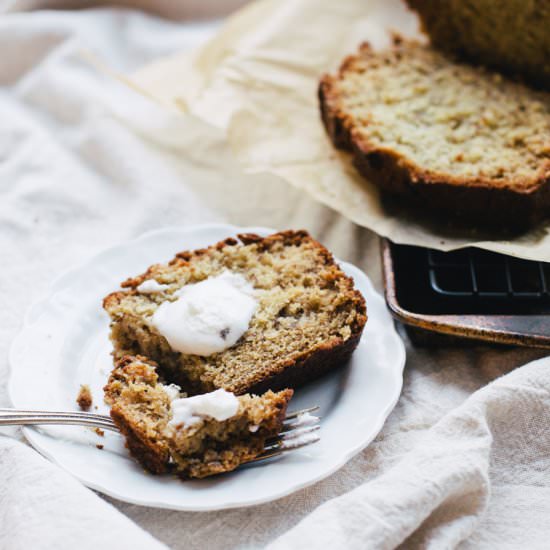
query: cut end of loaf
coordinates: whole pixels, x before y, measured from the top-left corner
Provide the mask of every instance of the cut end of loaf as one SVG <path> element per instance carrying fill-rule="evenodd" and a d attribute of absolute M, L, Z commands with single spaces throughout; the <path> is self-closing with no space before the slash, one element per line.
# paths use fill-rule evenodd
<path fill-rule="evenodd" d="M 321 81 L 319 90 L 322 118 L 335 146 L 353 151 L 355 165 L 363 175 L 383 190 L 395 194 L 408 196 L 414 201 L 448 211 L 462 210 L 486 218 L 496 217 L 505 220 L 513 209 L 521 207 L 524 213 L 548 214 L 550 205 L 550 94 L 536 91 L 488 70 L 460 63 L 424 44 L 396 37 L 393 46 L 383 51 L 375 51 L 367 44 L 362 45 L 358 53 L 345 59 L 336 75 L 326 75 Z"/>
<path fill-rule="evenodd" d="M 358 54 L 345 60 L 338 75 L 325 77 L 321 84 L 327 117 L 335 124 L 341 124 L 339 144 L 346 146 L 352 142 L 361 145 L 365 151 L 392 152 L 420 174 L 446 175 L 457 182 L 491 181 L 492 185 L 522 187 L 536 184 L 541 176 L 550 175 L 550 95 L 532 90 L 523 85 L 504 78 L 500 74 L 453 61 L 430 47 L 413 41 L 397 38 L 392 48 L 377 53 L 364 43 Z"/>

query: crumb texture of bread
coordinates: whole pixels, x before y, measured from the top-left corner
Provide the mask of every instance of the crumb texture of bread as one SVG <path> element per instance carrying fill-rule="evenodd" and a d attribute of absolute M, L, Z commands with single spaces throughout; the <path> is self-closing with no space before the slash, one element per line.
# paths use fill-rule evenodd
<path fill-rule="evenodd" d="M 157 362 L 164 378 L 178 384 L 189 394 L 205 393 L 220 388 L 238 394 L 294 387 L 344 363 L 358 343 L 366 320 L 365 300 L 354 287 L 353 280 L 344 274 L 328 251 L 304 231 L 286 231 L 263 238 L 253 235 L 240 235 L 238 239 L 229 239 L 204 249 L 178 254 L 171 262 L 152 266 L 146 273 L 123 283 L 124 290 L 108 295 L 103 304 L 111 319 L 111 335 L 116 357 L 139 353 Z M 152 316 L 162 302 L 173 299 L 173 294 L 186 284 L 192 284 L 219 274 L 225 270 L 241 274 L 255 289 L 259 305 L 247 330 L 235 345 L 221 352 L 206 357 L 175 352 L 151 323 Z M 167 287 L 161 293 L 140 294 L 136 289 L 143 281 L 153 279 Z"/>
<path fill-rule="evenodd" d="M 168 445 L 164 436 L 164 431 L 169 420 L 170 400 L 158 378 L 155 364 L 140 356 L 135 357 L 125 356 L 118 361 L 104 389 L 105 395 L 105 402 L 111 406 L 110 415 L 126 439 L 126 446 L 134 457 L 148 470 L 155 473 L 163 473 L 167 471 L 170 457 Z"/>
<path fill-rule="evenodd" d="M 267 440 L 280 432 L 293 391 L 288 389 L 276 393 L 269 391 L 261 396 L 244 395 L 239 397 L 239 407 L 236 414 L 227 420 L 219 421 L 209 417 L 189 426 L 173 426 L 169 424 L 172 417 L 170 398 L 156 372 L 157 365 L 142 357 L 124 356 L 117 364 L 105 388 L 106 401 L 111 405 L 111 416 L 125 437 L 130 454 L 146 469 L 153 473 L 174 472 L 183 479 L 204 477 L 230 471 L 261 454 Z"/>
<path fill-rule="evenodd" d="M 424 30 L 429 34 L 432 43 L 436 48 L 459 55 L 472 62 L 488 65 L 513 74 L 521 74 L 532 83 L 550 90 L 550 2 L 546 0 L 508 0 L 504 2 L 497 0 L 407 0 L 408 5 L 419 13 Z"/>
<path fill-rule="evenodd" d="M 93 403 L 93 397 L 89 386 L 84 384 L 80 386 L 79 392 L 78 392 L 76 401 L 79 407 L 84 411 L 88 411 L 91 407 Z"/>
<path fill-rule="evenodd" d="M 244 395 L 239 397 L 239 408 L 236 415 L 225 421 L 219 421 L 212 419 L 204 419 L 200 423 L 172 432 L 170 440 L 170 448 L 179 475 L 183 478 L 200 478 L 233 470 L 240 465 L 253 459 L 262 453 L 267 439 L 276 436 L 281 430 L 287 407 L 293 393 L 289 388 L 276 393 L 270 390 L 260 396 Z"/>
<path fill-rule="evenodd" d="M 336 75 L 326 75 L 321 81 L 319 91 L 323 121 L 335 146 L 353 151 L 355 165 L 362 174 L 384 191 L 408 196 L 419 203 L 451 211 L 462 210 L 486 219 L 495 216 L 512 223 L 514 216 L 537 214 L 548 215 L 550 207 L 550 94 L 534 90 L 488 70 L 455 61 L 429 46 L 396 36 L 391 47 L 377 52 L 364 43 L 358 53 L 347 58 Z M 514 207 L 525 208 L 511 216 Z"/>

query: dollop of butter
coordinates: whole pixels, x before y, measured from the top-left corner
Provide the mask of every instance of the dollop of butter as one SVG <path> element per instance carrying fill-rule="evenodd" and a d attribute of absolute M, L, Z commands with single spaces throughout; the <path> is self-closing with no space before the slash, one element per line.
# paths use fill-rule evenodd
<path fill-rule="evenodd" d="M 163 335 L 174 350 L 182 353 L 206 356 L 220 352 L 234 345 L 246 331 L 259 303 L 254 296 L 254 288 L 242 275 L 225 270 L 219 275 L 208 278 L 198 283 L 185 285 L 175 293 L 177 300 L 163 302 L 152 316 L 152 325 Z"/>
<path fill-rule="evenodd" d="M 169 288 L 169 285 L 159 283 L 154 279 L 147 279 L 135 288 L 140 293 L 147 294 L 161 292 Z"/>
<path fill-rule="evenodd" d="M 166 393 L 171 401 L 176 400 L 174 399 L 180 398 L 179 397 L 181 393 L 181 387 L 175 384 L 167 384 L 169 385 L 164 385 L 163 388 Z"/>
<path fill-rule="evenodd" d="M 210 417 L 220 421 L 226 420 L 236 414 L 239 408 L 239 399 L 232 393 L 222 389 L 216 391 L 187 398 L 180 398 L 172 400 L 171 406 L 172 412 L 172 417 L 168 424 L 177 428 L 181 426 L 186 427 L 195 424 L 205 417 Z"/>

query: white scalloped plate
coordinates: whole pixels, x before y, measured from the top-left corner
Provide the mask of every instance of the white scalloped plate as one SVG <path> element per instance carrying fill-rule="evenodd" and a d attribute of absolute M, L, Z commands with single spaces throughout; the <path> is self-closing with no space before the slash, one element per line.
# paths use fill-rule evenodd
<path fill-rule="evenodd" d="M 400 395 L 405 357 L 404 346 L 395 329 L 382 297 L 375 291 L 366 275 L 354 266 L 340 262 L 366 298 L 369 318 L 361 342 L 347 366 L 297 391 L 290 407 L 294 409 L 319 404 L 322 418 L 321 442 L 290 453 L 269 463 L 244 468 L 232 473 L 204 480 L 183 482 L 169 476 L 153 476 L 146 473 L 128 456 L 118 434 L 107 432 L 103 438 L 86 428 L 69 426 L 36 428 L 24 428 L 24 434 L 36 449 L 92 488 L 118 499 L 137 504 L 178 510 L 197 511 L 215 510 L 254 505 L 280 498 L 329 476 L 369 444 L 378 433 Z M 101 306 L 102 298 L 129 276 L 142 272 L 151 264 L 170 259 L 177 251 L 205 246 L 241 232 L 251 232 L 266 235 L 274 230 L 253 227 L 241 228 L 225 224 L 161 229 L 107 250 L 57 279 L 47 297 L 33 306 L 26 316 L 23 328 L 13 343 L 10 354 L 11 376 L 8 390 L 14 407 L 59 410 L 76 410 L 75 399 L 80 383 L 90 384 L 98 410 L 108 412 L 102 401 L 102 389 L 111 367 L 108 319 Z"/>

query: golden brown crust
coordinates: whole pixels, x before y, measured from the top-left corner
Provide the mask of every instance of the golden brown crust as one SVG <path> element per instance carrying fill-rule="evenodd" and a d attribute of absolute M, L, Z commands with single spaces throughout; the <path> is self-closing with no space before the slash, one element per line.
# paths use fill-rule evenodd
<path fill-rule="evenodd" d="M 318 91 L 322 121 L 333 144 L 338 148 L 350 151 L 353 156 L 353 163 L 361 175 L 388 194 L 400 196 L 417 205 L 445 215 L 452 214 L 465 221 L 470 221 L 484 226 L 525 228 L 550 214 L 550 162 L 542 164 L 536 176 L 528 178 L 519 176 L 512 179 L 504 178 L 498 182 L 491 178 L 482 176 L 464 176 L 428 171 L 393 149 L 380 146 L 355 130 L 355 121 L 342 107 L 337 82 L 349 70 L 353 70 L 357 59 L 363 55 L 376 55 L 368 43 L 362 43 L 358 54 L 349 56 L 344 59 L 336 76 L 327 74 L 321 78 Z M 395 34 L 393 48 L 403 48 L 403 39 Z"/>
<path fill-rule="evenodd" d="M 104 389 L 106 402 L 111 405 L 110 415 L 113 420 L 125 438 L 125 444 L 132 456 L 150 472 L 158 474 L 169 472 L 169 461 L 170 455 L 168 445 L 157 437 L 153 437 L 151 432 L 147 430 L 145 424 L 141 423 L 130 405 L 133 396 L 124 395 L 132 385 L 154 388 L 158 382 L 158 377 L 155 371 L 156 364 L 141 356 L 123 356 L 116 364 Z M 138 394 L 138 399 L 143 399 L 142 395 Z"/>
<path fill-rule="evenodd" d="M 264 237 L 250 233 L 237 234 L 238 240 L 234 238 L 228 238 L 218 242 L 205 248 L 178 252 L 172 260 L 170 260 L 169 265 L 178 266 L 184 266 L 189 264 L 194 258 L 198 258 L 207 254 L 212 250 L 221 250 L 226 247 L 242 244 L 246 245 L 254 243 L 259 245 L 259 249 L 264 250 L 268 249 L 278 242 L 287 245 L 299 245 L 306 239 L 310 240 L 316 244 L 319 248 L 326 255 L 327 263 L 334 261 L 332 254 L 318 242 L 313 240 L 306 230 L 286 230 Z M 121 283 L 121 287 L 134 290 L 142 283 L 153 276 L 158 267 L 157 263 L 148 268 L 145 272 L 138 276 L 132 277 Z M 104 300 L 104 307 L 108 304 L 107 300 L 113 295 L 116 295 L 123 291 L 117 291 L 107 296 Z"/>
<path fill-rule="evenodd" d="M 167 473 L 169 470 L 169 453 L 168 446 L 154 442 L 141 427 L 141 426 L 128 416 L 123 408 L 116 404 L 111 409 L 110 414 L 113 420 L 125 438 L 125 445 L 128 449 L 133 457 L 149 471 L 155 474 Z"/>
<path fill-rule="evenodd" d="M 550 40 L 548 30 L 550 26 L 550 4 L 545 0 L 508 0 L 504 2 L 497 0 L 462 0 L 458 2 L 435 0 L 407 0 L 407 4 L 419 14 L 423 31 L 430 36 L 430 41 L 435 47 L 459 56 L 471 62 L 491 66 L 514 76 L 520 75 L 534 85 L 544 89 L 550 89 Z"/>
<path fill-rule="evenodd" d="M 326 266 L 325 283 L 329 285 L 336 280 L 342 281 L 347 290 L 345 298 L 357 312 L 350 327 L 351 335 L 346 339 L 335 337 L 300 354 L 296 354 L 289 360 L 270 364 L 269 368 L 250 376 L 225 384 L 223 388 L 238 395 L 288 387 L 295 388 L 346 362 L 358 344 L 367 319 L 365 301 L 360 292 L 353 288 L 353 279 L 340 270 L 331 253 L 322 245 L 316 241 L 304 230 L 287 230 L 263 238 L 254 234 L 239 234 L 238 240 L 230 238 L 203 249 L 178 253 L 170 263 L 174 267 L 190 265 L 194 259 L 205 255 L 211 250 L 221 250 L 226 247 L 255 243 L 259 250 L 268 250 L 277 244 L 288 246 L 299 246 L 306 242 L 317 250 L 324 266 Z M 197 382 L 189 379 L 185 374 L 167 370 L 160 358 L 152 357 L 161 363 L 160 367 L 166 378 L 178 384 L 191 394 L 211 391 L 217 387 L 212 385 L 211 380 L 203 379 Z M 104 307 L 108 311 L 115 307 L 118 302 L 135 292 L 136 287 L 155 273 L 160 266 L 153 265 L 145 273 L 127 280 L 122 285 L 126 290 L 115 292 L 105 298 Z M 131 348 L 129 352 L 141 352 Z"/>
<path fill-rule="evenodd" d="M 345 341 L 340 340 L 327 343 L 308 354 L 304 354 L 297 360 L 288 362 L 286 367 L 268 377 L 262 379 L 256 382 L 248 388 L 249 393 L 260 394 L 269 389 L 276 391 L 289 387 L 298 388 L 346 364 L 359 343 L 362 331 L 357 328 L 352 337 Z"/>

